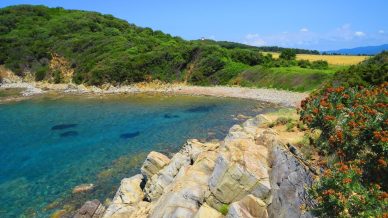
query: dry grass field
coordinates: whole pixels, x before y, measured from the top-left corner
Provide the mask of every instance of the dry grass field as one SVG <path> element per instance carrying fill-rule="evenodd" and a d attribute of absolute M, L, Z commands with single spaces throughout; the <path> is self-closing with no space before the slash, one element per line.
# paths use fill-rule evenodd
<path fill-rule="evenodd" d="M 325 60 L 331 65 L 354 65 L 359 63 L 366 59 L 367 59 L 371 56 L 358 56 L 338 55 L 322 55 L 302 54 L 298 54 L 297 56 L 297 60 L 303 60 L 301 59 L 312 61 L 321 60 Z M 263 52 L 267 54 L 269 53 L 272 54 L 273 58 L 278 58 L 280 54 L 281 53 L 271 52 Z"/>

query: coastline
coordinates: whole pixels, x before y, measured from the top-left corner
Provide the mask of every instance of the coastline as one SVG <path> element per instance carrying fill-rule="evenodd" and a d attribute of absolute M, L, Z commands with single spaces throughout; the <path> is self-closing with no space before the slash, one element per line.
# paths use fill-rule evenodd
<path fill-rule="evenodd" d="M 159 82 L 146 83 L 140 83 L 132 85 L 120 86 L 114 86 L 107 84 L 100 87 L 71 84 L 53 84 L 42 82 L 35 82 L 27 83 L 25 82 L 9 83 L 0 84 L 0 89 L 9 89 L 20 88 L 25 90 L 21 92 L 22 96 L 15 96 L 6 98 L 0 101 L 0 103 L 23 100 L 38 95 L 53 92 L 64 94 L 90 94 L 94 95 L 115 94 L 129 94 L 152 93 L 157 93 L 173 95 L 189 95 L 202 96 L 225 97 L 248 99 L 268 102 L 282 105 L 288 107 L 298 107 L 299 103 L 308 96 L 308 93 L 301 93 L 282 90 L 259 88 L 236 87 L 220 86 L 207 87 L 201 86 L 194 86 L 183 84 L 168 84 Z"/>
<path fill-rule="evenodd" d="M 151 151 L 147 156 L 141 168 L 141 173 L 128 178 L 123 178 L 114 198 L 102 203 L 96 199 L 88 201 L 71 216 L 78 217 L 113 218 L 129 217 L 191 217 L 200 218 L 215 217 L 220 218 L 265 217 L 313 217 L 311 213 L 305 209 L 314 206 L 314 201 L 310 199 L 306 188 L 311 186 L 314 174 L 310 167 L 304 163 L 304 159 L 296 149 L 286 141 L 281 140 L 277 134 L 281 133 L 266 126 L 272 120 L 265 115 L 258 115 L 230 128 L 228 135 L 221 141 L 210 141 L 202 142 L 196 139 L 190 139 L 183 145 L 181 150 L 170 158 L 159 152 Z M 55 212 L 52 216 L 59 217 L 68 213 L 64 208 Z"/>

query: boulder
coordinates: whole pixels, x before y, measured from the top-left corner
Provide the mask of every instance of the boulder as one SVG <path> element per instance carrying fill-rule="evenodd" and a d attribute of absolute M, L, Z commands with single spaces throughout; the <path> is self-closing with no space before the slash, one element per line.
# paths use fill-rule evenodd
<path fill-rule="evenodd" d="M 74 218 L 100 218 L 102 217 L 105 210 L 105 208 L 98 200 L 94 200 L 92 201 L 88 201 L 78 210 L 74 216 Z"/>
<path fill-rule="evenodd" d="M 191 159 L 189 155 L 187 150 L 182 149 L 181 151 L 175 154 L 168 165 L 166 166 L 156 174 L 149 179 L 148 178 L 144 191 L 145 189 L 146 196 L 148 200 L 153 201 L 157 200 L 162 194 L 165 188 L 170 184 L 171 184 L 177 174 L 182 167 L 190 165 Z"/>
<path fill-rule="evenodd" d="M 145 177 L 149 179 L 150 178 L 155 174 L 165 167 L 167 165 L 170 163 L 170 159 L 166 156 L 163 154 L 156 152 L 153 151 L 149 153 L 146 159 L 141 168 L 141 172 Z"/>
<path fill-rule="evenodd" d="M 254 139 L 254 137 L 252 134 L 245 132 L 243 127 L 239 125 L 233 125 L 229 131 L 228 135 L 226 136 L 224 140 L 224 144 L 227 144 L 231 142 L 231 141 L 243 139 Z"/>
<path fill-rule="evenodd" d="M 308 194 L 307 187 L 311 187 L 313 180 L 313 175 L 308 168 L 283 146 L 281 145 L 275 145 L 271 150 L 270 154 L 272 161 L 272 170 L 270 174 L 272 190 L 272 201 L 268 208 L 269 217 L 288 217 L 292 218 L 301 217 L 313 217 L 312 214 L 302 209 L 308 207 L 313 207 L 314 203 Z"/>
<path fill-rule="evenodd" d="M 198 211 L 195 215 L 194 218 L 222 218 L 223 216 L 220 212 L 211 207 L 207 204 L 205 203 L 200 207 Z"/>
<path fill-rule="evenodd" d="M 163 193 L 155 204 L 155 206 L 150 213 L 150 217 L 192 217 L 197 213 L 199 206 L 203 204 L 205 199 L 210 193 L 208 186 L 208 182 L 211 174 L 214 168 L 216 156 L 217 156 L 216 152 L 212 151 L 204 152 L 199 154 L 196 161 L 191 165 L 182 167 L 172 183 L 165 188 Z"/>
<path fill-rule="evenodd" d="M 270 168 L 268 162 L 268 149 L 263 145 L 256 144 L 254 139 L 236 139 L 224 145 L 224 149 L 217 158 L 215 168 L 210 179 L 209 184 L 210 189 L 215 198 L 221 203 L 228 204 L 240 200 L 248 194 L 252 194 L 259 198 L 264 199 L 268 198 L 271 189 L 268 172 Z M 211 206 L 216 207 L 217 202 L 213 202 L 209 201 Z"/>
<path fill-rule="evenodd" d="M 141 184 L 143 181 L 143 177 L 140 173 L 130 178 L 126 178 L 122 180 L 119 189 L 105 213 L 103 218 L 108 218 L 129 217 L 133 213 L 138 210 L 137 204 L 144 199 L 144 194 L 141 188 Z"/>
<path fill-rule="evenodd" d="M 268 215 L 266 207 L 267 205 L 261 200 L 257 198 L 252 195 L 248 195 L 241 200 L 237 202 L 232 203 L 229 207 L 228 213 L 226 217 L 229 218 L 268 218 Z"/>
<path fill-rule="evenodd" d="M 202 143 L 200 142 L 196 139 L 191 139 L 187 141 L 184 147 L 188 151 L 189 155 L 193 162 L 197 160 L 197 158 L 202 152 L 209 151 L 214 151 L 218 149 L 219 147 L 219 142 L 208 142 Z"/>
<path fill-rule="evenodd" d="M 112 203 L 129 204 L 134 204 L 143 200 L 144 198 L 144 194 L 141 188 L 141 184 L 143 180 L 143 175 L 142 177 L 141 173 L 130 178 L 126 178 L 121 181 L 121 184 L 112 202 Z"/>

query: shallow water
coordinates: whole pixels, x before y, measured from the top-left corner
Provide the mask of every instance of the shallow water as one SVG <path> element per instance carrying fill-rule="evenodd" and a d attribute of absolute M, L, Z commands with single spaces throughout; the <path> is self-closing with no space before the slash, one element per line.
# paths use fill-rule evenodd
<path fill-rule="evenodd" d="M 139 173 L 139 168 L 149 151 L 154 150 L 162 152 L 168 155 L 178 150 L 188 138 L 211 139 L 224 137 L 230 127 L 238 121 L 232 119 L 232 115 L 243 114 L 247 115 L 258 114 L 253 111 L 259 103 L 255 101 L 224 98 L 146 95 L 137 95 L 133 96 L 107 96 L 103 97 L 79 96 L 41 97 L 19 102 L 0 105 L 0 217 L 14 217 L 25 216 L 48 217 L 55 209 L 62 208 L 73 209 L 86 200 L 96 198 L 103 201 L 107 198 L 112 197 L 121 179 Z M 84 183 L 94 183 L 97 188 L 89 193 L 71 194 L 72 187 Z"/>

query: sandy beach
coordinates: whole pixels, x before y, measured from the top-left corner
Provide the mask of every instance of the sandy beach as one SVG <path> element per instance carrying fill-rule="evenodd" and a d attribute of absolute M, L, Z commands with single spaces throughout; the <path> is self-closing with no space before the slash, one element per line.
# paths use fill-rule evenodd
<path fill-rule="evenodd" d="M 300 93 L 281 90 L 258 88 L 235 87 L 219 86 L 208 87 L 187 85 L 183 84 L 169 84 L 158 82 L 144 83 L 140 83 L 132 85 L 121 86 L 103 85 L 101 87 L 70 84 L 55 84 L 35 82 L 30 83 L 22 82 L 15 83 L 10 83 L 0 84 L 0 91 L 3 89 L 10 89 L 14 88 L 25 89 L 21 93 L 22 96 L 9 97 L 0 101 L 8 101 L 24 99 L 33 96 L 51 92 L 74 94 L 123 94 L 150 93 L 175 94 L 178 95 L 196 95 L 220 97 L 228 97 L 248 99 L 256 100 L 274 103 L 289 107 L 297 107 L 301 101 L 308 96 L 308 93 Z"/>

